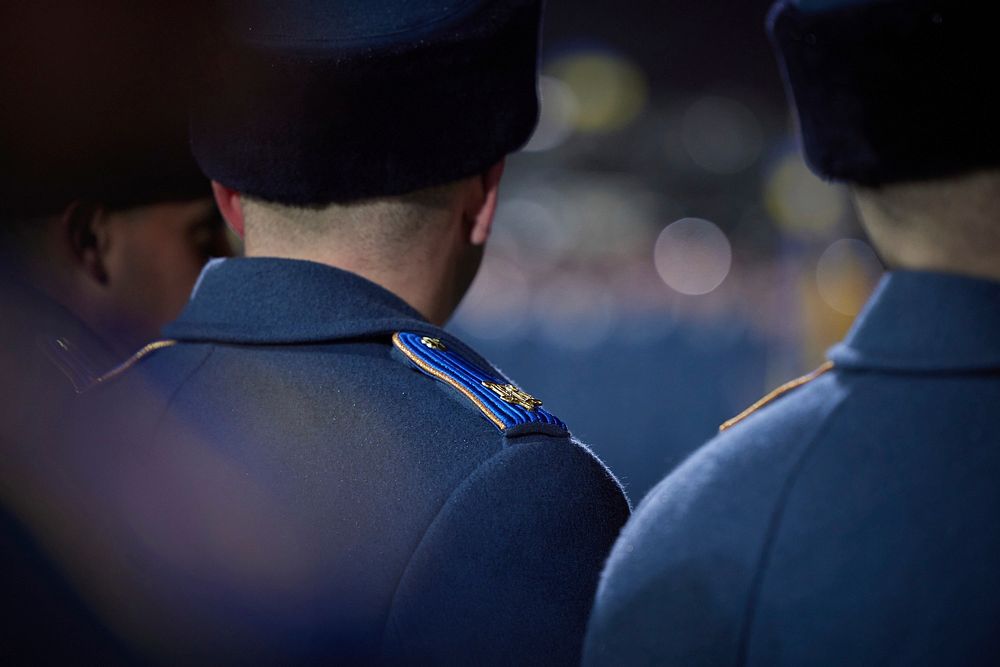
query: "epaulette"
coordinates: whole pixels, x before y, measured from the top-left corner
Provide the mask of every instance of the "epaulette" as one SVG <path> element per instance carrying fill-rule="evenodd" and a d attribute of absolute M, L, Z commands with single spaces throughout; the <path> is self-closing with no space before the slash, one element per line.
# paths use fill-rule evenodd
<path fill-rule="evenodd" d="M 834 369 L 833 361 L 828 361 L 816 370 L 804 376 L 785 384 L 771 392 L 738 415 L 720 426 L 720 432 L 730 429 L 781 397 Z"/>
<path fill-rule="evenodd" d="M 440 339 L 416 333 L 398 332 L 392 336 L 393 345 L 421 372 L 440 381 L 456 390 L 475 405 L 489 421 L 508 437 L 535 432 L 566 434 L 568 430 L 565 424 L 542 407 L 542 401 L 528 394 L 505 378 L 472 362 Z"/>

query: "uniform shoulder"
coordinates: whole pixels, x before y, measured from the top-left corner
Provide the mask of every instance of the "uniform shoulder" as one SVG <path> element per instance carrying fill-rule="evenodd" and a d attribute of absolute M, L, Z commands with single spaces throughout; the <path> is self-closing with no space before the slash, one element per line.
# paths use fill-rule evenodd
<path fill-rule="evenodd" d="M 401 331 L 393 334 L 392 341 L 398 360 L 429 380 L 426 386 L 430 392 L 433 383 L 477 413 L 498 432 L 508 439 L 540 434 L 566 438 L 570 433 L 565 423 L 546 409 L 543 402 L 525 391 L 505 376 L 491 364 L 460 341 L 444 334 L 429 335 L 425 333 Z"/>
<path fill-rule="evenodd" d="M 117 403 L 121 409 L 137 407 L 142 404 L 163 403 L 198 370 L 212 353 L 213 346 L 206 344 L 191 344 L 165 339 L 149 343 L 124 361 L 96 376 L 78 390 L 87 400 L 112 404 Z"/>
<path fill-rule="evenodd" d="M 834 369 L 834 363 L 828 361 L 812 372 L 784 384 L 770 392 L 750 406 L 738 415 L 727 421 L 720 426 L 720 432 L 724 432 L 741 423 L 759 411 L 794 391 L 810 383 Z"/>
<path fill-rule="evenodd" d="M 826 372 L 807 383 L 802 382 L 771 398 L 694 453 L 645 497 L 619 538 L 609 558 L 596 601 L 584 664 L 607 664 L 616 656 L 656 656 L 656 662 L 684 662 L 692 654 L 713 656 L 708 662 L 725 662 L 736 650 L 748 601 L 776 518 L 802 461 L 846 395 L 833 374 Z M 678 631 L 667 636 L 642 631 L 651 618 Z"/>
<path fill-rule="evenodd" d="M 667 544 L 676 559 L 708 562 L 715 558 L 731 558 L 752 553 L 760 542 L 790 480 L 794 478 L 801 460 L 822 432 L 834 412 L 846 397 L 846 390 L 831 373 L 827 372 L 807 384 L 803 382 L 769 407 L 759 409 L 738 424 L 726 429 L 698 450 L 651 491 L 641 503 L 623 538 L 633 549 L 616 556 L 631 563 L 651 558 L 650 570 L 669 566 L 669 560 L 658 555 Z"/>
<path fill-rule="evenodd" d="M 472 489 L 474 494 L 492 486 L 501 495 L 522 495 L 525 486 L 538 485 L 563 491 L 570 487 L 591 498 L 604 497 L 625 500 L 621 486 L 604 464 L 586 447 L 572 438 L 566 425 L 545 408 L 542 401 L 527 393 L 460 340 L 443 332 L 436 334 L 400 331 L 392 335 L 393 357 L 411 370 L 418 394 L 407 414 L 418 418 L 430 432 L 444 436 L 438 443 L 455 443 L 454 465 L 467 467 L 467 475 L 455 492 L 459 497 Z M 562 475 L 574 481 L 563 486 L 554 479 Z M 508 473 L 515 469 L 520 470 L 515 481 Z"/>
<path fill-rule="evenodd" d="M 703 495 L 710 498 L 716 495 L 737 499 L 742 495 L 753 496 L 762 488 L 777 489 L 791 473 L 800 456 L 818 436 L 836 409 L 848 395 L 848 386 L 838 378 L 831 363 L 825 364 L 816 371 L 779 387 L 739 415 L 721 426 L 719 435 L 698 450 L 649 494 L 651 505 L 659 497 L 680 494 L 693 498 Z M 737 500 L 745 512 L 754 506 Z"/>
<path fill-rule="evenodd" d="M 430 651 L 439 662 L 461 662 L 471 654 L 467 647 L 487 641 L 495 646 L 478 657 L 488 663 L 524 663 L 578 664 L 580 643 L 600 571 L 614 541 L 629 517 L 629 504 L 613 476 L 587 449 L 568 438 L 557 440 L 544 436 L 525 437 L 520 444 L 501 448 L 457 484 L 424 533 L 410 559 L 396 591 L 386 627 L 386 643 L 407 653 Z M 434 644 L 445 648 L 447 655 L 438 656 L 436 647 L 426 643 L 428 637 L 442 638 Z"/>

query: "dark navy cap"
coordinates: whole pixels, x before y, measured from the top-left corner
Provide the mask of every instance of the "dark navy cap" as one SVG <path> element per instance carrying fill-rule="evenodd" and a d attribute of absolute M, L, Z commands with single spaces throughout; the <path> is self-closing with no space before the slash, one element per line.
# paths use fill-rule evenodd
<path fill-rule="evenodd" d="M 272 2 L 253 0 L 233 4 L 226 13 L 223 52 L 192 120 L 192 140 L 196 157 L 208 177 L 241 192 L 267 200 L 294 205 L 315 205 L 402 194 L 477 174 L 528 141 L 538 117 L 537 78 L 541 0 L 361 0 Z"/>
<path fill-rule="evenodd" d="M 998 14 L 996 3 L 973 0 L 779 0 L 769 16 L 769 29 L 795 109 L 804 152 L 812 169 L 825 178 L 872 186 L 896 182 L 941 178 L 1000 165 L 1000 102 L 994 92 L 998 59 L 995 46 Z"/>
<path fill-rule="evenodd" d="M 0 212 L 6 219 L 56 214 L 74 200 L 87 200 L 115 207 L 210 196 L 210 190 L 191 153 L 188 137 L 189 95 L 199 47 L 190 4 L 184 1 L 139 3 L 125 0 L 95 0 L 82 3 L 77 0 L 8 0 L 0 5 L 0 96 Z"/>

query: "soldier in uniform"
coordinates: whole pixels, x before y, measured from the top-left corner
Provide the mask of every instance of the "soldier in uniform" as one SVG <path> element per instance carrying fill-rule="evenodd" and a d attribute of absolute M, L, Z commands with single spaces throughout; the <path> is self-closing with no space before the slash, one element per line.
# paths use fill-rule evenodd
<path fill-rule="evenodd" d="M 177 316 L 208 256 L 228 253 L 225 228 L 212 203 L 210 187 L 191 156 L 188 139 L 183 62 L 196 54 L 184 3 L 152 6 L 119 0 L 36 2 L 13 0 L 0 6 L 0 91 L 0 313 L 0 571 L 5 595 L 0 613 L 0 657 L 8 663 L 57 664 L 87 662 L 114 664 L 125 656 L 82 600 L 77 585 L 49 561 L 65 534 L 74 533 L 86 542 L 89 525 L 73 512 L 79 498 L 73 483 L 79 470 L 91 470 L 77 430 L 77 392 L 158 334 L 158 328 Z"/>
<path fill-rule="evenodd" d="M 846 338 L 817 372 L 783 387 L 726 426 L 723 432 L 659 485 L 641 504 L 616 544 L 602 578 L 586 640 L 585 665 L 988 665 L 1000 661 L 1000 441 L 995 424 L 1000 392 L 1000 135 L 996 131 L 998 104 L 983 94 L 980 67 L 997 60 L 992 48 L 996 11 L 986 3 L 923 0 L 781 0 L 771 12 L 770 29 L 797 112 L 805 156 L 818 175 L 852 185 L 866 230 L 891 269 Z"/>
<path fill-rule="evenodd" d="M 389 0 L 352 0 L 333 4 L 306 0 L 286 3 L 243 2 L 226 14 L 222 54 L 193 120 L 193 146 L 227 221 L 244 235 L 248 257 L 209 264 L 182 316 L 164 330 L 165 338 L 98 382 L 87 395 L 96 415 L 117 414 L 98 426 L 93 450 L 105 463 L 102 545 L 90 544 L 77 562 L 100 579 L 101 607 L 117 629 L 154 657 L 170 660 L 449 664 L 577 664 L 599 570 L 630 509 L 617 481 L 544 404 L 443 328 L 475 275 L 491 228 L 505 156 L 525 143 L 534 128 L 541 1 L 483 0 L 426 4 Z"/>
<path fill-rule="evenodd" d="M 181 2 L 172 7 L 143 8 L 120 0 L 104 0 L 86 7 L 68 0 L 45 4 L 16 0 L 0 7 L 0 35 L 5 51 L 0 73 L 5 100 L 0 116 L 0 293 L 11 312 L 26 312 L 24 301 L 37 303 L 43 320 L 64 314 L 87 333 L 72 336 L 82 366 L 99 374 L 157 336 L 160 328 L 179 314 L 201 269 L 209 257 L 229 254 L 224 224 L 212 208 L 210 188 L 191 155 L 188 139 L 188 97 L 198 43 L 194 31 L 185 27 L 194 13 Z"/>

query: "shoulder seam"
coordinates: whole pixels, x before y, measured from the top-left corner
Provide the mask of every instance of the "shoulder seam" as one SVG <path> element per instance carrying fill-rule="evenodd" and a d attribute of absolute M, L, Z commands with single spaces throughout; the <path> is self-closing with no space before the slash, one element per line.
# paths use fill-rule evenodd
<path fill-rule="evenodd" d="M 740 666 L 746 665 L 751 637 L 759 598 L 765 576 L 769 568 L 773 547 L 782 524 L 787 502 L 805 465 L 815 450 L 817 445 L 833 423 L 836 416 L 848 401 L 850 397 L 845 395 L 833 410 L 826 416 L 822 425 L 815 433 L 803 450 L 784 482 L 774 506 L 764 539 L 761 546 L 760 554 L 748 595 L 740 630 L 737 659 L 736 664 Z"/>
<path fill-rule="evenodd" d="M 216 345 L 210 345 L 209 349 L 204 356 L 180 381 L 170 394 L 160 414 L 154 423 L 154 426 L 151 432 L 155 440 L 164 421 L 174 402 L 181 391 L 194 375 L 203 368 L 216 349 Z"/>

